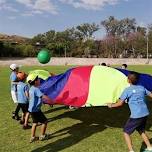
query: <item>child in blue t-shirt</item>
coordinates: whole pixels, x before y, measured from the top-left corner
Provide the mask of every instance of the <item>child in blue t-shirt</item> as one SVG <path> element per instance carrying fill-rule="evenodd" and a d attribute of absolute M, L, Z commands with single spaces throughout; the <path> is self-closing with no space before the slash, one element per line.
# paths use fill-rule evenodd
<path fill-rule="evenodd" d="M 11 93 L 12 99 L 14 103 L 17 103 L 17 82 L 18 84 L 17 74 L 19 70 L 19 66 L 15 64 L 11 64 L 10 66 L 11 72 L 10 78 L 11 86 Z M 16 111 L 11 114 L 13 114 L 12 117 L 14 119 L 19 120 L 19 113 L 18 115 L 20 108 L 18 105 L 18 103 L 15 110 Z"/>
<path fill-rule="evenodd" d="M 21 108 L 23 113 L 22 114 L 21 120 L 20 123 L 23 124 L 23 129 L 27 129 L 32 127 L 28 125 L 29 114 L 28 109 L 29 104 L 28 100 L 29 94 L 29 88 L 27 84 L 25 82 L 26 78 L 26 74 L 23 72 L 18 72 L 17 77 L 19 81 L 17 85 L 17 92 L 18 104 L 20 108 Z"/>
<path fill-rule="evenodd" d="M 30 113 L 32 117 L 33 121 L 32 127 L 31 136 L 30 142 L 32 142 L 36 140 L 37 139 L 35 135 L 37 125 L 39 122 L 42 123 L 41 130 L 41 134 L 39 138 L 39 140 L 43 140 L 48 139 L 48 134 L 45 134 L 47 126 L 47 119 L 43 113 L 42 113 L 41 109 L 42 103 L 42 99 L 46 100 L 46 101 L 51 103 L 52 101 L 49 97 L 43 94 L 38 87 L 39 87 L 40 83 L 40 81 L 37 76 L 38 75 L 32 75 L 29 79 L 28 77 L 28 82 L 30 85 L 31 86 L 29 92 L 29 106 L 28 110 Z"/>
<path fill-rule="evenodd" d="M 120 99 L 115 103 L 110 104 L 109 102 L 108 106 L 109 108 L 113 108 L 122 106 L 125 102 L 126 99 L 131 113 L 130 117 L 126 123 L 123 130 L 124 132 L 124 137 L 129 150 L 129 152 L 134 152 L 130 135 L 136 130 L 138 131 L 141 136 L 147 147 L 146 151 L 152 151 L 152 147 L 148 138 L 148 137 L 145 132 L 145 128 L 147 119 L 147 117 L 149 114 L 149 110 L 148 110 L 145 98 L 146 95 L 152 97 L 152 93 L 142 86 L 138 85 L 136 85 L 138 81 L 139 75 L 139 74 L 135 72 L 131 72 L 128 76 L 128 82 L 130 83 L 130 87 L 129 87 L 125 89 L 120 97 Z"/>

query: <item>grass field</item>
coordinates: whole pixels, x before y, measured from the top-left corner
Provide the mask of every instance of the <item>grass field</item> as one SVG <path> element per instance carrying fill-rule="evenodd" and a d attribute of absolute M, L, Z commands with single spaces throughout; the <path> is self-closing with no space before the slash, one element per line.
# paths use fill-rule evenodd
<path fill-rule="evenodd" d="M 40 142 L 40 141 L 31 144 L 29 143 L 30 135 L 30 130 L 23 130 L 21 126 L 18 121 L 12 119 L 11 114 L 15 107 L 11 99 L 10 92 L 10 87 L 9 78 L 10 72 L 8 67 L 0 67 L 0 152 L 56 152 L 60 151 L 65 152 L 128 152 L 123 138 L 122 128 L 127 119 L 129 115 L 129 111 L 126 105 L 124 107 L 116 109 L 109 109 L 106 107 L 102 107 L 82 108 L 75 110 L 71 110 L 64 106 L 57 105 L 52 108 L 47 105 L 43 105 L 42 109 L 49 120 L 47 132 L 52 133 L 52 136 L 49 140 Z M 45 69 L 57 74 L 65 71 L 68 67 L 57 66 L 47 67 L 38 67 L 32 66 L 30 67 L 22 67 L 21 69 L 27 72 L 27 71 L 35 69 Z M 135 152 L 139 152 L 144 146 L 137 132 L 132 135 Z M 152 66 L 129 66 L 129 69 L 144 73 L 152 74 Z M 147 131 L 151 139 L 152 137 L 152 115 L 150 115 L 147 125 Z M 150 103 L 149 105 L 151 113 L 152 104 Z M 38 136 L 40 126 L 37 130 L 37 134 Z"/>

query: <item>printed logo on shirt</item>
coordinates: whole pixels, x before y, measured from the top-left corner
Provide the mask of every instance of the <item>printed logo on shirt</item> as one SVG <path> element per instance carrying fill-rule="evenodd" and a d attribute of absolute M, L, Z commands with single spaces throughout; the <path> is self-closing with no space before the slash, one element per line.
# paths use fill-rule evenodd
<path fill-rule="evenodd" d="M 136 90 L 133 90 L 133 93 L 136 93 Z"/>

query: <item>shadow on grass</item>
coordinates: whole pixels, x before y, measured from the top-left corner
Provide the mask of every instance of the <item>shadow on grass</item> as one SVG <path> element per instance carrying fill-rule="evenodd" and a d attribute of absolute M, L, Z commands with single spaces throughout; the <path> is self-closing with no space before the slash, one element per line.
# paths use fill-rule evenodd
<path fill-rule="evenodd" d="M 54 108 L 50 106 L 51 108 L 53 108 L 46 111 L 42 113 L 46 114 L 50 113 L 60 110 L 67 109 L 67 107 L 65 106 L 58 107 Z"/>
<path fill-rule="evenodd" d="M 81 108 L 74 111 L 68 111 L 56 117 L 50 119 L 53 121 L 64 118 L 70 118 L 82 121 L 69 127 L 65 128 L 62 129 L 57 131 L 52 134 L 52 138 L 58 136 L 60 136 L 64 134 L 68 134 L 68 136 L 61 138 L 63 139 L 58 139 L 57 141 L 53 142 L 42 147 L 37 148 L 31 152 L 41 152 L 45 151 L 48 152 L 50 151 L 57 152 L 64 149 L 69 147 L 94 134 L 102 131 L 108 127 L 117 127 L 121 128 L 124 124 L 126 120 L 128 117 L 128 110 L 126 106 L 124 108 L 114 109 L 109 109 L 106 107 L 101 107 Z"/>
<path fill-rule="evenodd" d="M 54 151 L 52 152 L 57 152 L 64 149 L 76 144 L 82 140 L 92 135 L 105 130 L 107 128 L 122 128 L 129 117 L 129 111 L 127 105 L 123 106 L 125 107 L 114 109 L 109 109 L 106 107 L 101 107 L 81 108 L 74 111 L 68 111 L 56 117 L 52 118 L 51 117 L 51 122 L 59 119 L 66 118 L 71 118 L 75 120 L 79 120 L 82 122 L 73 125 L 71 126 L 57 131 L 52 134 L 52 138 L 57 137 L 55 136 L 69 135 L 48 144 L 42 147 L 37 148 L 31 152 L 41 152 L 46 151 L 44 152 L 49 152 Z M 152 126 L 152 121 L 148 119 L 147 128 L 148 129 Z"/>

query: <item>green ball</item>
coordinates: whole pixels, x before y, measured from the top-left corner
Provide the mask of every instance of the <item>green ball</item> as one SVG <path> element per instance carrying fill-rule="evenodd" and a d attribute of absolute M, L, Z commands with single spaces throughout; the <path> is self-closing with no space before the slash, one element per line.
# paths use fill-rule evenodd
<path fill-rule="evenodd" d="M 38 53 L 37 58 L 40 63 L 45 64 L 49 62 L 51 57 L 51 56 L 48 50 L 47 49 L 43 49 Z"/>

